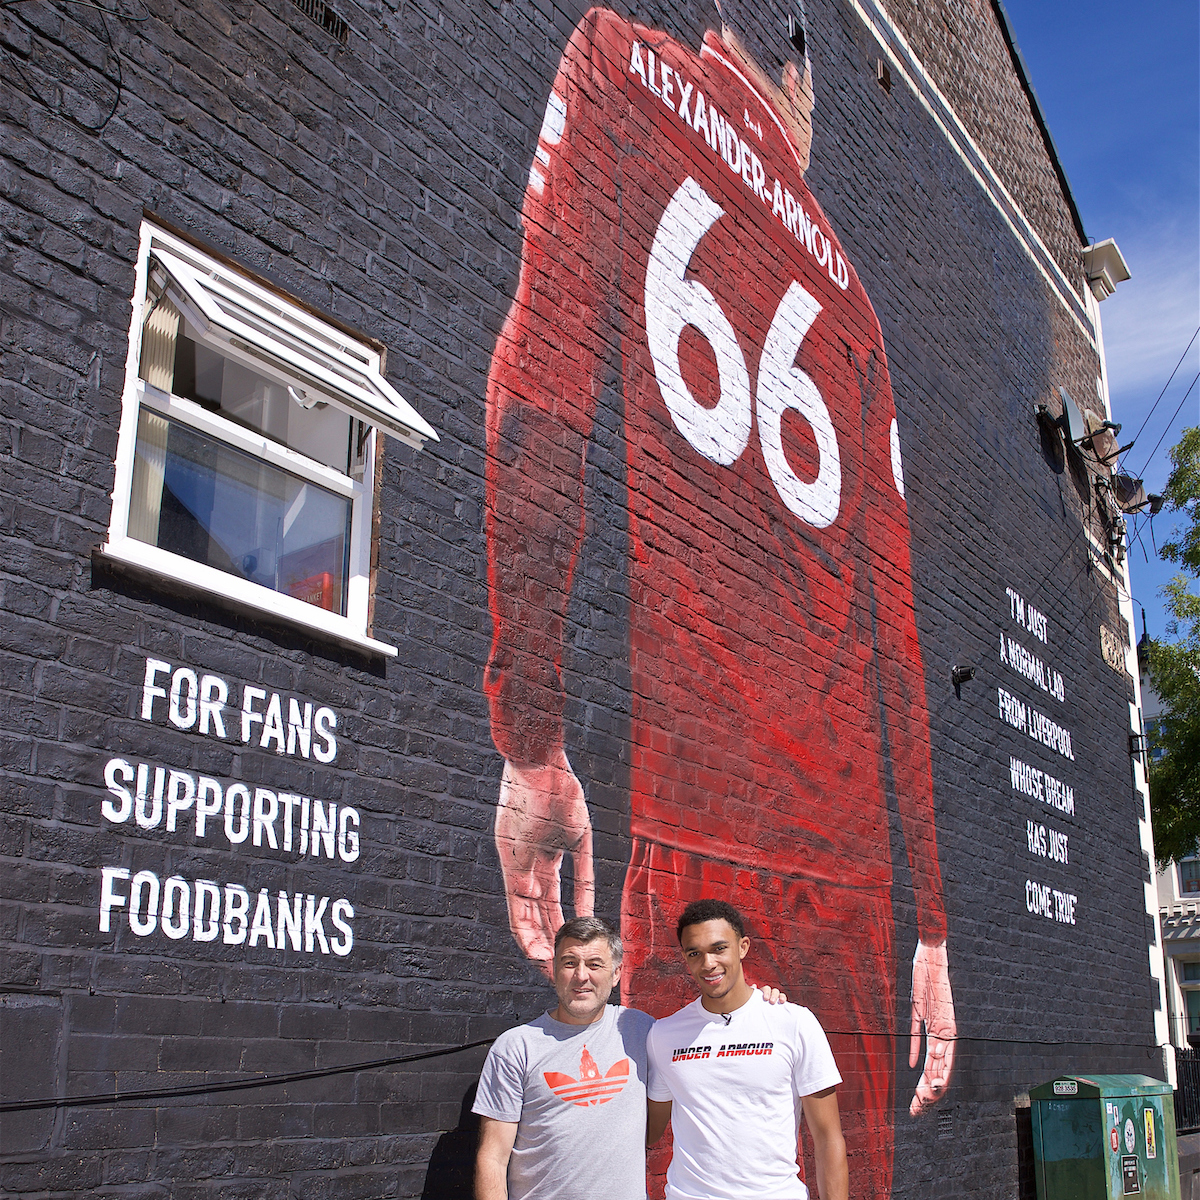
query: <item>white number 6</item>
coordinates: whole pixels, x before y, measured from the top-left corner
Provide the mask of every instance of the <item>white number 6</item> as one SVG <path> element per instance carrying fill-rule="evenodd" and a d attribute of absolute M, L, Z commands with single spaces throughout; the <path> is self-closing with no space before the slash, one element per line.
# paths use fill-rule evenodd
<path fill-rule="evenodd" d="M 678 429 L 699 453 L 722 465 L 733 465 L 748 443 L 752 420 L 750 388 L 746 365 L 733 328 L 708 288 L 684 276 L 691 258 L 702 237 L 724 212 L 690 176 L 678 189 L 664 212 L 649 255 L 645 289 L 646 324 L 648 343 L 660 391 Z M 692 325 L 707 338 L 716 356 L 721 396 L 715 409 L 707 409 L 694 400 L 681 375 L 678 352 L 680 337 L 685 326 Z"/>
<path fill-rule="evenodd" d="M 645 292 L 647 339 L 659 387 L 676 427 L 699 453 L 722 465 L 733 465 L 747 445 L 751 424 L 751 401 L 747 368 L 735 332 L 709 290 L 696 280 L 687 280 L 686 269 L 701 239 L 723 214 L 721 207 L 690 177 L 678 188 L 663 215 L 649 255 Z M 765 340 L 759 367 L 756 408 L 760 439 L 769 474 L 782 501 L 796 517 L 817 528 L 827 527 L 836 519 L 840 504 L 841 469 L 837 439 L 830 413 L 814 381 L 794 364 L 800 346 L 822 307 L 798 282 L 791 283 L 779 305 Z M 708 339 L 717 361 L 721 400 L 710 410 L 695 401 L 681 375 L 678 352 L 680 335 L 691 324 Z M 810 483 L 799 478 L 788 464 L 782 444 L 782 416 L 790 407 L 811 424 L 819 453 L 818 477 Z"/>

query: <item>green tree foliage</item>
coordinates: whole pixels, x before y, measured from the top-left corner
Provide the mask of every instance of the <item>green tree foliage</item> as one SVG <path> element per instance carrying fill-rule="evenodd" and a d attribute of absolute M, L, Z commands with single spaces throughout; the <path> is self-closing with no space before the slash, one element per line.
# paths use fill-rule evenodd
<path fill-rule="evenodd" d="M 1168 508 L 1186 518 L 1183 527 L 1175 529 L 1160 551 L 1162 558 L 1179 564 L 1188 573 L 1175 576 L 1162 590 L 1171 619 L 1166 629 L 1170 640 L 1155 640 L 1150 644 L 1149 669 L 1152 682 L 1162 702 L 1163 714 L 1151 740 L 1154 747 L 1164 753 L 1150 763 L 1149 774 L 1154 844 L 1160 866 L 1195 852 L 1200 838 L 1200 598 L 1190 590 L 1191 581 L 1200 578 L 1200 427 L 1189 428 L 1171 452 L 1172 470 L 1163 494 Z"/>

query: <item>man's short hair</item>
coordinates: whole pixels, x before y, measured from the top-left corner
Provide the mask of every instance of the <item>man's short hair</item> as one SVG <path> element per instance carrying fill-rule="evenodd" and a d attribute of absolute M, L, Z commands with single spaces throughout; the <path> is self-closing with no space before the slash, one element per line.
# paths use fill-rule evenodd
<path fill-rule="evenodd" d="M 715 920 L 726 920 L 740 939 L 746 936 L 744 921 L 738 910 L 725 901 L 714 899 L 700 899 L 687 905 L 677 922 L 677 940 L 681 943 L 683 930 L 689 926 Z"/>
<path fill-rule="evenodd" d="M 619 934 L 616 929 L 605 920 L 595 917 L 577 917 L 565 922 L 555 936 L 554 948 L 556 957 L 561 944 L 566 940 L 574 940 L 585 944 L 601 939 L 607 940 L 614 965 L 619 964 L 623 958 L 623 945 Z"/>

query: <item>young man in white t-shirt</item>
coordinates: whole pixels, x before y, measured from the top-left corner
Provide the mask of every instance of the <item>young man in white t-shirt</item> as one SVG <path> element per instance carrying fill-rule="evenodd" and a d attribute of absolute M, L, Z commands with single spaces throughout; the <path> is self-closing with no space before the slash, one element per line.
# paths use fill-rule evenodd
<path fill-rule="evenodd" d="M 798 1174 L 798 1135 L 802 1111 L 814 1143 L 817 1193 L 821 1200 L 849 1200 L 848 1167 L 835 1087 L 842 1080 L 821 1026 L 809 1009 L 790 1004 L 768 1007 L 745 981 L 742 964 L 750 945 L 740 913 L 724 901 L 701 900 L 688 905 L 676 926 L 684 963 L 701 992 L 696 1001 L 652 1026 L 648 1039 L 648 1145 L 654 1145 L 671 1122 L 675 1147 L 667 1178 L 666 1200 L 808 1200 L 808 1191 Z"/>

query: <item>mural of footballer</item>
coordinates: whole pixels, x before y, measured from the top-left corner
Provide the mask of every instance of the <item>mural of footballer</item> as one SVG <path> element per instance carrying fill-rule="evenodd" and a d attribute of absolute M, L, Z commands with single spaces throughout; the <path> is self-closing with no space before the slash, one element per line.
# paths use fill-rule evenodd
<path fill-rule="evenodd" d="M 600 391 L 617 378 L 622 395 L 629 523 L 632 856 L 623 893 L 624 1002 L 663 1016 L 693 998 L 673 944 L 673 921 L 685 903 L 705 895 L 736 900 L 755 938 L 755 979 L 788 990 L 823 1022 L 845 1079 L 840 1095 L 856 1197 L 891 1194 L 896 986 L 886 774 L 891 765 L 918 909 L 919 942 L 913 959 L 910 1064 L 916 1067 L 924 1027 L 927 1053 L 909 1110 L 915 1115 L 944 1095 L 953 1065 L 955 1027 L 933 806 L 928 713 L 911 593 L 910 538 L 890 381 L 878 319 L 835 234 L 803 181 L 811 148 L 813 95 L 802 13 L 759 27 L 734 0 L 720 0 L 721 33 L 709 30 L 699 52 L 603 9 L 590 10 L 570 38 L 552 88 L 523 204 L 523 258 L 517 292 L 494 352 L 487 391 L 487 523 L 493 642 L 485 678 L 494 744 L 505 759 L 495 829 L 513 933 L 523 953 L 546 966 L 561 921 L 560 863 L 572 854 L 577 915 L 593 912 L 592 831 L 583 789 L 564 753 L 562 660 L 563 625 L 586 517 L 585 460 Z"/>

